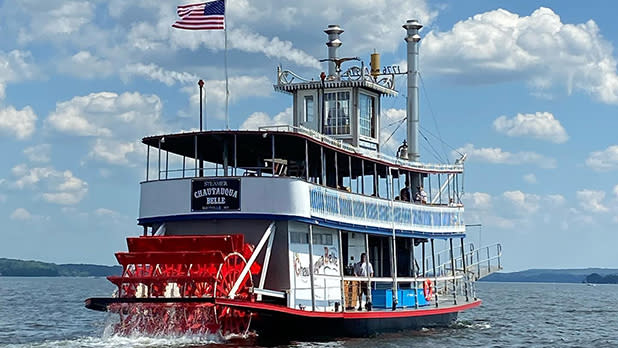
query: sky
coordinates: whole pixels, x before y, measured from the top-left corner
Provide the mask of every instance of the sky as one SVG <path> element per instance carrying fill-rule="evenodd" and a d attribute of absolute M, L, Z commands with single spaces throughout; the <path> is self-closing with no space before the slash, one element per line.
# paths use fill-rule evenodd
<path fill-rule="evenodd" d="M 374 49 L 382 54 L 382 64 L 405 65 L 405 30 L 400 27 L 410 18 L 422 22 L 420 54 L 421 85 L 420 114 L 422 131 L 421 160 L 433 163 L 453 163 L 459 152 L 468 154 L 464 175 L 466 223 L 483 225 L 468 229 L 468 236 L 475 244 L 502 243 L 505 271 L 542 268 L 618 267 L 617 241 L 618 214 L 618 73 L 614 46 L 618 45 L 618 24 L 615 20 L 616 5 L 611 2 L 551 1 L 509 1 L 345 0 L 337 1 L 229 0 L 227 5 L 230 127 L 248 129 L 261 125 L 291 123 L 291 97 L 273 91 L 278 64 L 306 78 L 316 78 L 328 68 L 317 60 L 327 57 L 325 27 L 338 23 L 344 30 L 340 56 L 360 56 L 367 65 Z M 205 128 L 224 128 L 223 32 L 219 31 L 184 31 L 170 28 L 176 18 L 175 5 L 188 3 L 153 0 L 68 1 L 0 0 L 0 145 L 3 154 L 0 169 L 0 218 L 2 222 L 0 257 L 43 260 L 51 262 L 115 264 L 114 252 L 126 249 L 125 237 L 142 233 L 137 221 L 140 181 L 145 179 L 146 148 L 140 141 L 143 136 L 198 129 L 199 102 L 198 79 L 206 80 Z M 382 139 L 394 132 L 393 138 L 381 148 L 391 155 L 405 136 L 405 127 L 395 128 L 405 113 L 405 80 L 397 79 L 398 96 L 382 99 Z"/>

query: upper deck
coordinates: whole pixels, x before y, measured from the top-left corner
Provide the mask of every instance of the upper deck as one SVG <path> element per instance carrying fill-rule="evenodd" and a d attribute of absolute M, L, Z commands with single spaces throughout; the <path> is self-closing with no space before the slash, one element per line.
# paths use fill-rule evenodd
<path fill-rule="evenodd" d="M 446 165 L 411 162 L 353 146 L 328 136 L 299 127 L 281 126 L 261 128 L 257 131 L 215 131 L 161 135 L 144 138 L 143 142 L 148 146 L 147 180 L 142 183 L 139 222 L 143 225 L 151 225 L 167 221 L 213 219 L 248 219 L 293 220 L 316 223 L 333 228 L 382 234 L 397 234 L 417 236 L 458 236 L 466 232 L 463 222 L 463 207 L 460 203 L 456 177 L 463 172 L 462 164 Z M 437 190 L 429 190 L 428 202 L 409 202 L 398 197 L 408 179 L 415 175 L 429 178 L 436 177 Z M 150 160 L 152 150 L 156 151 L 156 174 L 152 176 Z M 224 189 L 233 189 L 225 198 Z"/>
<path fill-rule="evenodd" d="M 463 173 L 464 168 L 463 164 L 440 164 L 415 162 L 360 147 L 356 147 L 338 139 L 301 126 L 280 125 L 261 127 L 257 130 L 214 130 L 210 131 L 178 133 L 152 136 L 143 138 L 143 143 L 153 148 L 195 160 L 201 160 L 222 165 L 224 152 L 228 152 L 229 165 L 235 165 L 249 169 L 254 168 L 255 164 L 243 165 L 256 159 L 250 156 L 260 153 L 262 158 L 268 160 L 269 153 L 271 158 L 286 157 L 299 157 L 298 152 L 304 152 L 305 141 L 309 141 L 311 145 L 310 152 L 316 145 L 343 154 L 400 170 L 418 173 L 433 174 L 458 174 Z"/>

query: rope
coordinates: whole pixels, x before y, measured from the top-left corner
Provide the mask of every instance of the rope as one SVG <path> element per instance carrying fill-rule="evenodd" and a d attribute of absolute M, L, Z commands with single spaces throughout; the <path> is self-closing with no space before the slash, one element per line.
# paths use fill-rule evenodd
<path fill-rule="evenodd" d="M 421 82 L 421 86 L 423 90 L 423 94 L 425 97 L 427 103 L 438 134 L 441 140 L 442 136 L 441 136 L 437 121 L 430 101 L 426 90 L 425 88 L 425 84 L 422 76 L 420 72 L 418 74 L 420 78 Z M 448 162 L 448 155 L 444 147 L 444 143 L 442 143 L 442 149 L 444 153 L 447 160 Z"/>

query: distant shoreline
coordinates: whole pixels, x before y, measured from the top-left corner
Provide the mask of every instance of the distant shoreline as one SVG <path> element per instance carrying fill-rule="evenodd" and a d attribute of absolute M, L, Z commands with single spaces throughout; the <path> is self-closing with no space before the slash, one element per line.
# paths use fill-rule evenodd
<path fill-rule="evenodd" d="M 38 261 L 0 258 L 0 277 L 103 277 L 122 274 L 122 266 L 110 266 L 91 264 L 58 264 Z M 618 269 L 596 268 L 584 268 L 580 269 L 532 269 L 515 272 L 501 272 L 492 274 L 480 280 L 484 282 L 527 282 L 560 283 L 584 283 L 607 284 L 618 284 Z"/>
<path fill-rule="evenodd" d="M 122 266 L 109 266 L 90 264 L 58 264 L 38 261 L 0 258 L 0 277 L 103 277 L 113 275 L 122 275 Z"/>
<path fill-rule="evenodd" d="M 487 282 L 533 282 L 556 283 L 583 283 L 606 284 L 618 284 L 618 269 L 598 268 L 584 268 L 582 269 L 531 269 L 523 271 L 505 273 L 501 272 L 492 274 L 480 280 Z"/>

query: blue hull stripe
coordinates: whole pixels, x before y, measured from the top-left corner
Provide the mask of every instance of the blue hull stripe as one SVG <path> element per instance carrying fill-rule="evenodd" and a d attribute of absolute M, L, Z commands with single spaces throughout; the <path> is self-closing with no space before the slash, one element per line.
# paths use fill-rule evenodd
<path fill-rule="evenodd" d="M 352 232 L 365 233 L 388 236 L 392 236 L 392 229 L 361 225 L 356 225 L 318 218 L 309 218 L 297 216 L 268 214 L 225 213 L 221 214 L 197 214 L 175 215 L 161 217 L 145 218 L 138 219 L 138 225 L 149 225 L 155 223 L 196 220 L 233 219 L 248 219 L 278 221 L 296 221 L 336 229 L 340 229 Z M 441 239 L 465 237 L 465 233 L 453 232 L 426 232 L 407 230 L 398 230 L 396 232 L 396 236 L 403 237 L 428 238 Z"/>

